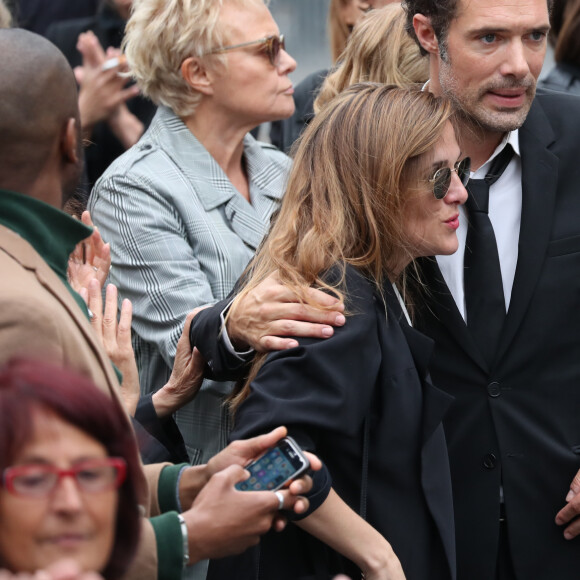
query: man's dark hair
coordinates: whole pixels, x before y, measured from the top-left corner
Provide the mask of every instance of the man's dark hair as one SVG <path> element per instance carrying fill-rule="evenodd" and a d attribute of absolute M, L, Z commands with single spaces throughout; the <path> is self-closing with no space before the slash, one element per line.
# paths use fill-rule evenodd
<path fill-rule="evenodd" d="M 402 0 L 402 5 L 406 13 L 406 30 L 417 43 L 420 49 L 422 55 L 427 54 L 419 42 L 416 36 L 413 25 L 413 18 L 415 14 L 422 14 L 430 18 L 431 24 L 440 45 L 444 47 L 449 27 L 451 22 L 456 16 L 460 0 Z M 548 4 L 548 9 L 551 11 L 554 0 L 547 0 Z"/>
<path fill-rule="evenodd" d="M 413 18 L 415 14 L 422 14 L 430 18 L 431 24 L 440 45 L 446 37 L 449 26 L 456 14 L 458 8 L 459 0 L 403 0 L 402 5 L 406 13 L 406 30 L 417 43 L 423 56 L 427 53 L 420 44 L 416 36 L 413 25 Z"/>

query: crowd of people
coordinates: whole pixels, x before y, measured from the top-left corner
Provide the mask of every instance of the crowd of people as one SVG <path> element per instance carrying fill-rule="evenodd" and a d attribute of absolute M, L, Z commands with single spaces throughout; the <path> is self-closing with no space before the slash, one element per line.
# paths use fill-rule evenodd
<path fill-rule="evenodd" d="M 377 580 L 575 580 L 580 566 L 580 367 L 577 360 L 580 332 L 578 150 L 580 115 L 580 0 L 330 0 L 328 24 L 333 65 L 294 86 L 289 76 L 298 66 L 265 0 L 108 0 L 50 4 L 0 0 L 0 503 L 0 579 L 291 580 L 363 578 Z M 279 490 L 241 491 L 236 485 L 252 476 L 246 467 L 289 434 L 306 453 L 310 469 Z M 556 67 L 538 83 L 548 43 L 554 46 Z M 271 144 L 256 140 L 255 129 L 271 123 Z"/>

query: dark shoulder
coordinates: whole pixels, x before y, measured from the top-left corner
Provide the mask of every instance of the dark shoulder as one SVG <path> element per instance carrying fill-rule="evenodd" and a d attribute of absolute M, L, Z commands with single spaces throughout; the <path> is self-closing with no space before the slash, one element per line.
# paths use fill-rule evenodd
<path fill-rule="evenodd" d="M 568 122 L 573 122 L 579 120 L 578 114 L 580 111 L 580 95 L 574 94 L 569 92 L 557 91 L 542 86 L 538 87 L 535 99 L 540 106 L 548 116 L 550 120 L 555 119 L 555 120 L 562 119 Z M 575 119 L 570 117 L 571 114 L 576 115 Z"/>
<path fill-rule="evenodd" d="M 338 265 L 331 267 L 323 276 L 324 281 L 332 286 L 337 285 L 345 297 L 345 306 L 348 314 L 355 314 L 374 310 L 374 306 L 376 299 L 377 290 L 376 285 L 359 270 L 351 265 L 347 264 L 344 269 Z"/>

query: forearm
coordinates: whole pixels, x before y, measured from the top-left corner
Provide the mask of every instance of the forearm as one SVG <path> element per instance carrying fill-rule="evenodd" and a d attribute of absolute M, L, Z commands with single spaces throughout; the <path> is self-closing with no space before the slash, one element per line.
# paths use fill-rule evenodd
<path fill-rule="evenodd" d="M 330 547 L 352 561 L 366 574 L 375 574 L 384 570 L 395 569 L 400 566 L 398 559 L 391 546 L 384 537 L 357 514 L 337 495 L 335 491 L 331 490 L 327 498 L 319 508 L 305 519 L 295 522 L 298 526 L 325 543 Z"/>
<path fill-rule="evenodd" d="M 127 149 L 136 143 L 144 132 L 144 124 L 134 115 L 130 112 L 126 105 L 121 105 L 119 108 L 107 121 L 112 131 L 126 149 Z"/>

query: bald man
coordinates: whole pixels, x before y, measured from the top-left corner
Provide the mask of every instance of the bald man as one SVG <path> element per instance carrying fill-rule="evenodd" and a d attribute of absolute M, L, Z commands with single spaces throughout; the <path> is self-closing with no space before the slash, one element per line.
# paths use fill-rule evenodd
<path fill-rule="evenodd" d="M 0 30 L 0 237 L 0 365 L 17 354 L 51 357 L 52 361 L 77 370 L 92 379 L 96 385 L 113 398 L 119 400 L 119 384 L 113 368 L 91 327 L 85 303 L 67 282 L 67 266 L 69 255 L 78 243 L 93 231 L 60 210 L 77 187 L 82 168 L 82 153 L 76 84 L 72 71 L 62 53 L 44 38 L 23 30 Z M 141 580 L 180 579 L 184 563 L 236 553 L 257 542 L 260 534 L 267 532 L 275 521 L 281 527 L 279 498 L 272 492 L 242 493 L 234 490 L 234 484 L 246 477 L 242 466 L 286 434 L 281 428 L 265 436 L 244 442 L 241 447 L 229 447 L 204 466 L 158 464 L 144 467 L 142 475 L 140 502 L 146 514 L 158 516 L 143 521 L 140 548 L 129 577 Z M 308 490 L 311 482 L 306 479 L 294 482 L 291 490 L 283 491 L 284 507 L 300 511 L 306 509 L 307 503 L 296 495 Z"/>

